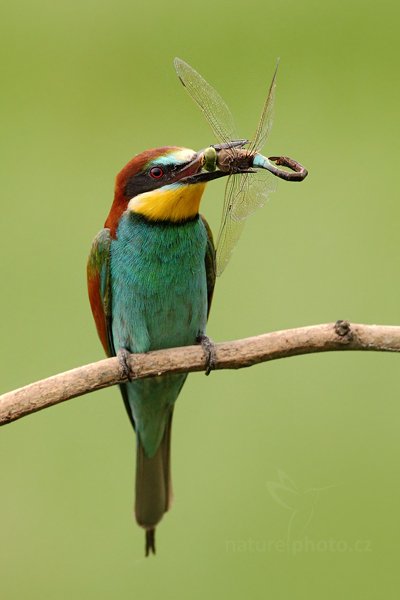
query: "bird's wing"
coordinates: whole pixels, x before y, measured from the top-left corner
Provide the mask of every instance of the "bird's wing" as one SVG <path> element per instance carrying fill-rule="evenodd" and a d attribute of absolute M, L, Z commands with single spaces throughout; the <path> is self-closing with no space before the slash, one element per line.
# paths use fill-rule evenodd
<path fill-rule="evenodd" d="M 117 355 L 112 338 L 112 304 L 111 289 L 110 266 L 110 251 L 111 241 L 110 230 L 106 228 L 100 231 L 93 241 L 87 265 L 87 277 L 89 297 L 92 311 L 96 325 L 99 337 L 106 353 L 109 357 Z M 135 430 L 135 425 L 130 407 L 126 385 L 120 384 L 120 388 L 128 416 Z"/>
<path fill-rule="evenodd" d="M 205 261 L 207 284 L 207 299 L 208 303 L 207 308 L 207 317 L 209 314 L 212 300 L 216 277 L 216 255 L 212 232 L 205 218 L 201 215 L 200 215 L 203 223 L 206 229 L 207 235 L 207 243 L 206 250 Z"/>
<path fill-rule="evenodd" d="M 112 340 L 111 321 L 111 296 L 110 273 L 110 251 L 111 239 L 109 229 L 102 229 L 94 239 L 92 245 L 87 265 L 87 278 L 89 298 L 99 337 L 106 353 L 109 356 L 115 356 L 115 351 Z"/>

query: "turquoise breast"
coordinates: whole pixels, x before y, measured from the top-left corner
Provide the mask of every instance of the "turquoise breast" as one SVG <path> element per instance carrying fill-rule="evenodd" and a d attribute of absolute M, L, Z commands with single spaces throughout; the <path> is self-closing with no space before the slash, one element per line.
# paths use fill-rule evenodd
<path fill-rule="evenodd" d="M 112 332 L 115 351 L 123 347 L 132 352 L 144 352 L 155 349 L 194 344 L 198 334 L 205 332 L 207 312 L 207 290 L 205 264 L 207 233 L 200 217 L 181 224 L 151 222 L 133 213 L 126 213 L 121 219 L 117 232 L 117 239 L 111 241 Z M 148 457 L 154 454 L 161 440 L 167 418 L 187 375 L 168 375 L 134 382 L 126 385 L 129 404 L 136 428 Z"/>

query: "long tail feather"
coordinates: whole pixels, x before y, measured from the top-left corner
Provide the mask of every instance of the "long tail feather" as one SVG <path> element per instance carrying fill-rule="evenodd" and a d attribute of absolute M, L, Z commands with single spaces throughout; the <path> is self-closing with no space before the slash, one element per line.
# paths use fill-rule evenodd
<path fill-rule="evenodd" d="M 145 543 L 145 552 L 147 557 L 150 553 L 155 554 L 155 528 L 162 518 L 164 514 L 170 507 L 172 499 L 172 488 L 170 472 L 170 446 L 172 418 L 172 413 L 169 419 L 160 445 L 153 457 L 147 458 L 139 437 L 137 447 L 136 485 L 135 514 L 138 524 L 146 530 Z"/>

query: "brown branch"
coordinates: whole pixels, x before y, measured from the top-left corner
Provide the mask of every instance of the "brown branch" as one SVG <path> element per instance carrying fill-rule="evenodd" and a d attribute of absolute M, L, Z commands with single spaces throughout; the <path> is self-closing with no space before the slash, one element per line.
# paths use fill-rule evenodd
<path fill-rule="evenodd" d="M 400 326 L 390 326 L 351 324 L 346 321 L 339 321 L 335 323 L 325 324 L 280 331 L 234 341 L 215 344 L 215 369 L 236 369 L 275 359 L 310 353 L 345 350 L 400 352 Z M 0 426 L 42 409 L 78 396 L 103 388 L 128 381 L 123 373 L 118 359 L 114 357 L 93 363 L 53 376 L 0 396 Z M 129 364 L 133 379 L 157 376 L 167 373 L 179 373 L 205 370 L 207 366 L 203 349 L 199 346 L 189 346 L 140 354 L 130 354 Z"/>

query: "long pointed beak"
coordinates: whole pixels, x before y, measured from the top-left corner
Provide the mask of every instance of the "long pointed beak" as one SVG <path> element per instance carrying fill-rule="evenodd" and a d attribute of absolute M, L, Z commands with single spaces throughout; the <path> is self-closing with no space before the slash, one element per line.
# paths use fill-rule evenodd
<path fill-rule="evenodd" d="M 190 162 L 185 164 L 180 170 L 175 173 L 174 177 L 174 181 L 180 181 L 188 179 L 193 176 L 201 172 L 202 168 L 203 168 L 204 160 L 201 152 L 197 152 L 194 158 Z"/>
<path fill-rule="evenodd" d="M 226 176 L 230 175 L 230 173 L 217 170 L 212 172 L 201 172 L 191 176 L 179 181 L 189 184 L 204 183 Z"/>

